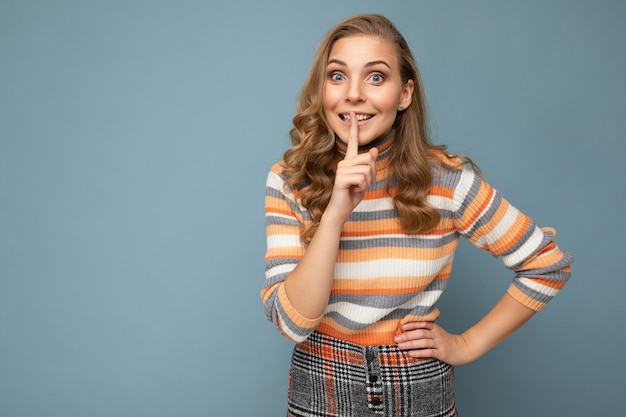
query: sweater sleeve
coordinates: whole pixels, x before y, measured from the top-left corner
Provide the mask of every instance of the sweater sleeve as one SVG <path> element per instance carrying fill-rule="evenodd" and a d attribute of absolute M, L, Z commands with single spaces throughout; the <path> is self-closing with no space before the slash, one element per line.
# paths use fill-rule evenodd
<path fill-rule="evenodd" d="M 265 282 L 261 291 L 266 317 L 289 339 L 296 342 L 304 341 L 317 326 L 323 317 L 309 319 L 299 314 L 291 304 L 285 291 L 284 284 L 285 279 L 295 267 L 305 252 L 305 248 L 300 239 L 300 232 L 304 221 L 302 213 L 292 193 L 284 193 L 284 179 L 280 173 L 280 165 L 276 163 L 268 175 L 266 184 L 265 205 L 267 248 L 265 259 Z"/>
<path fill-rule="evenodd" d="M 570 253 L 561 251 L 554 241 L 555 229 L 538 227 L 532 219 L 519 211 L 507 201 L 491 186 L 471 170 L 464 170 L 455 189 L 454 197 L 456 229 L 474 245 L 489 252 L 503 262 L 505 266 L 515 272 L 512 282 L 507 292 L 520 303 L 536 311 L 540 310 L 564 287 L 571 275 L 571 265 L 574 256 Z"/>

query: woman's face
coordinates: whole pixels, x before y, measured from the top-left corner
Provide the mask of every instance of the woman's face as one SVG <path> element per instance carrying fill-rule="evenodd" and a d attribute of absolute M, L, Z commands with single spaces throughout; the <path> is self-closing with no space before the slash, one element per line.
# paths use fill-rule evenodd
<path fill-rule="evenodd" d="M 391 131 L 398 110 L 405 109 L 410 104 L 414 85 L 411 79 L 404 85 L 401 79 L 399 63 L 394 47 L 389 41 L 373 36 L 352 36 L 336 40 L 330 52 L 327 65 L 323 96 L 324 113 L 332 129 L 344 142 L 348 142 L 350 126 L 350 112 L 355 112 L 358 123 L 359 145 L 366 145 L 377 139 L 386 135 Z"/>

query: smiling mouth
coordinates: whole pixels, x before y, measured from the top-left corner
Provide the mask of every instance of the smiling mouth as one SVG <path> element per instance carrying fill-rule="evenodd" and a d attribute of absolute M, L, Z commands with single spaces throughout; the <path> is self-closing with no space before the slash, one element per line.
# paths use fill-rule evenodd
<path fill-rule="evenodd" d="M 363 121 L 371 119 L 374 116 L 370 114 L 357 114 L 356 117 L 357 121 Z M 339 114 L 340 118 L 344 121 L 350 121 L 350 114 Z"/>

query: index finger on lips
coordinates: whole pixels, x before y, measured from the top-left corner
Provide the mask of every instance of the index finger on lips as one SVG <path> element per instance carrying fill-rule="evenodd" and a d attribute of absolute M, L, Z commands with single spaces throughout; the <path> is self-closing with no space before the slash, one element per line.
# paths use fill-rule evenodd
<path fill-rule="evenodd" d="M 350 111 L 350 128 L 347 146 L 346 154 L 344 159 L 352 158 L 358 154 L 359 139 L 358 138 L 358 122 L 356 118 L 356 113 Z"/>

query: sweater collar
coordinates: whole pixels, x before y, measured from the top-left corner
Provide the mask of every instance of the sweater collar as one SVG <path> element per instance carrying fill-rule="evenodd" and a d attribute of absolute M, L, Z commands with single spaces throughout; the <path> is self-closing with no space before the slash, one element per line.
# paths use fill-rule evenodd
<path fill-rule="evenodd" d="M 377 139 L 366 145 L 359 146 L 358 151 L 360 153 L 366 152 L 370 149 L 374 147 L 378 149 L 379 153 L 376 161 L 381 161 L 385 159 L 389 156 L 394 139 L 395 135 L 395 130 L 392 130 L 390 133 L 383 137 Z M 335 139 L 336 147 L 338 154 L 342 159 L 345 158 L 346 153 L 347 149 L 347 144 L 343 141 L 335 134 Z"/>

